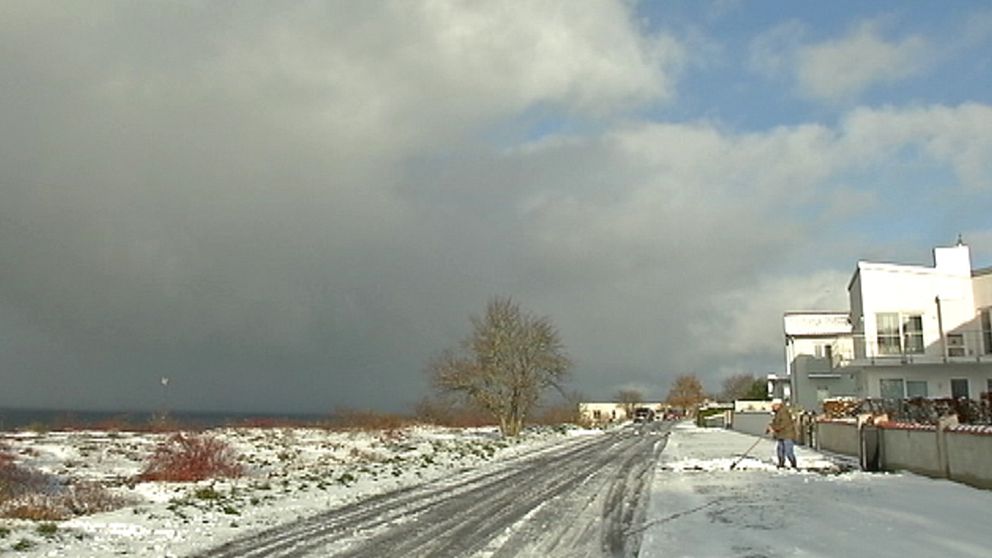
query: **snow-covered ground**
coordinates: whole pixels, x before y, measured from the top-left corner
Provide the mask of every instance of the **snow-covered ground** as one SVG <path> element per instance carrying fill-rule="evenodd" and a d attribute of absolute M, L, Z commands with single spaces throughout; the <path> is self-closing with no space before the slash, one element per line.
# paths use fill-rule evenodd
<path fill-rule="evenodd" d="M 596 432 L 573 429 L 531 429 L 515 440 L 502 439 L 494 429 L 454 429 L 419 427 L 385 432 L 347 431 L 296 428 L 276 429 L 221 429 L 207 432 L 236 448 L 247 473 L 240 479 L 194 483 L 132 482 L 151 452 L 168 435 L 124 432 L 94 432 L 0 433 L 0 443 L 9 446 L 18 463 L 37 470 L 79 480 L 98 480 L 113 486 L 115 492 L 131 500 L 133 504 L 116 511 L 75 518 L 39 529 L 40 523 L 0 518 L 0 555 L 11 550 L 24 557 L 99 557 L 119 555 L 181 556 L 274 526 L 386 491 L 442 477 L 464 469 L 497 465 L 502 460 L 547 448 L 566 437 Z"/>
<path fill-rule="evenodd" d="M 987 535 L 992 499 L 992 492 L 906 473 L 865 473 L 858 471 L 838 473 L 829 459 L 805 448 L 798 448 L 799 465 L 820 471 L 779 471 L 773 466 L 774 442 L 763 439 L 752 453 L 757 459 L 745 459 L 732 471 L 729 465 L 755 441 L 754 437 L 728 431 L 680 425 L 673 431 L 656 473 L 641 550 L 641 557 L 764 557 L 787 556 L 818 557 L 860 556 L 883 557 L 987 557 L 992 555 Z"/>
<path fill-rule="evenodd" d="M 181 556 L 375 494 L 445 476 L 469 468 L 501 468 L 506 460 L 526 453 L 547 451 L 570 436 L 596 432 L 547 429 L 530 431 L 517 441 L 505 441 L 490 429 L 458 430 L 425 427 L 386 432 L 340 432 L 312 429 L 224 429 L 211 432 L 236 447 L 248 472 L 241 480 L 194 483 L 129 483 L 163 435 L 95 432 L 0 433 L 0 442 L 10 447 L 20 463 L 61 476 L 105 481 L 134 502 L 119 510 L 69 520 L 43 530 L 33 522 L 0 519 L 0 553 L 28 557 L 98 557 L 120 555 Z M 640 556 L 745 557 L 802 556 L 806 557 L 861 556 L 989 556 L 985 531 L 992 503 L 992 492 L 904 473 L 875 474 L 840 470 L 837 459 L 799 447 L 797 452 L 803 471 L 779 471 L 772 465 L 773 443 L 765 439 L 731 471 L 730 466 L 756 439 L 752 436 L 682 424 L 674 427 L 654 474 L 645 523 L 636 529 L 643 534 Z"/>

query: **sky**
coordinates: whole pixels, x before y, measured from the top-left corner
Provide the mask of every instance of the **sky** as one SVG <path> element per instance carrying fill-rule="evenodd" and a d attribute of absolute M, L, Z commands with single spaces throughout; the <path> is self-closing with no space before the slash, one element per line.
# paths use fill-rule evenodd
<path fill-rule="evenodd" d="M 604 2 L 57 2 L 12 0 L 0 3 L 0 340 L 0 406 L 323 413 L 341 407 L 403 411 L 430 392 L 425 369 L 431 358 L 460 342 L 492 296 L 510 296 L 529 312 L 552 318 L 575 365 L 569 387 L 591 399 L 610 399 L 619 389 L 638 389 L 648 398 L 664 398 L 675 376 L 694 373 L 714 392 L 729 374 L 771 374 L 784 370 L 782 315 L 784 311 L 848 309 L 846 287 L 858 259 L 932 265 L 931 249 L 964 238 L 976 268 L 992 265 L 992 12 L 987 2 Z"/>

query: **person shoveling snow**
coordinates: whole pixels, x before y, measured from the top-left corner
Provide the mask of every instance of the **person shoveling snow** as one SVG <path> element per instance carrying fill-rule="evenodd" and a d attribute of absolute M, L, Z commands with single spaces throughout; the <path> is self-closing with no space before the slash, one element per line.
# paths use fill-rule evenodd
<path fill-rule="evenodd" d="M 793 469 L 798 469 L 794 448 L 794 444 L 796 437 L 796 426 L 790 409 L 780 401 L 776 401 L 771 405 L 774 413 L 772 420 L 767 430 L 777 442 L 778 468 L 784 468 L 786 458 Z"/>

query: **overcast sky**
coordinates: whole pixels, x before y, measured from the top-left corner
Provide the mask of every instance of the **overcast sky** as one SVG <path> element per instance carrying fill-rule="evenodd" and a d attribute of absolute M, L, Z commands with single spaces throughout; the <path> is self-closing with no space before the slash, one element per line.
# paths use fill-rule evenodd
<path fill-rule="evenodd" d="M 678 374 L 695 373 L 713 390 L 730 374 L 783 371 L 782 315 L 786 310 L 847 309 L 847 283 L 859 259 L 931 264 L 931 248 L 965 238 L 977 267 L 992 265 L 992 14 L 988 2 L 597 2 L 593 1 L 421 2 L 56 2 L 4 0 L 0 13 L 0 404 L 85 409 L 176 409 L 321 412 L 343 406 L 405 411 L 428 391 L 424 368 L 431 356 L 459 342 L 491 296 L 513 296 L 526 310 L 553 318 L 576 365 L 571 388 L 600 400 L 628 387 L 662 398 Z"/>

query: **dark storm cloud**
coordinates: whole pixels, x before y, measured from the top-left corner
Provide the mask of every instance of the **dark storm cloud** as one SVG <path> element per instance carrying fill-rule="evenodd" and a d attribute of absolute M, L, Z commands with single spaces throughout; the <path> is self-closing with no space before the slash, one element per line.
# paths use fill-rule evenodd
<path fill-rule="evenodd" d="M 465 336 L 468 320 L 493 295 L 511 295 L 530 311 L 552 316 L 577 364 L 574 387 L 598 399 L 634 383 L 654 397 L 663 396 L 673 375 L 695 371 L 716 387 L 721 374 L 780 367 L 780 318 L 786 300 L 806 300 L 845 274 L 851 257 L 824 258 L 795 271 L 788 263 L 810 252 L 815 232 L 871 208 L 818 203 L 843 185 L 864 206 L 876 198 L 838 179 L 838 173 L 876 163 L 926 130 L 938 162 L 981 178 L 980 150 L 941 149 L 948 145 L 985 145 L 987 106 L 911 111 L 863 111 L 834 128 L 812 125 L 735 135 L 713 124 L 644 123 L 631 116 L 638 108 L 675 102 L 675 80 L 687 54 L 676 40 L 642 30 L 623 3 L 310 3 L 286 7 L 268 3 L 113 3 L 69 5 L 23 2 L 0 7 L 0 262 L 0 338 L 1 404 L 123 408 L 168 405 L 174 408 L 323 411 L 342 405 L 399 409 L 424 395 L 423 368 L 429 357 Z M 539 136 L 535 115 L 585 133 Z M 819 304 L 844 303 L 838 292 Z M 845 273 L 821 271 L 837 261 Z M 172 378 L 165 394 L 159 378 Z"/>
<path fill-rule="evenodd" d="M 633 59 L 623 83 L 579 80 L 596 74 L 564 75 L 550 62 L 556 82 L 515 61 L 492 72 L 493 65 L 517 58 L 514 41 L 463 51 L 471 37 L 448 36 L 445 31 L 455 20 L 484 29 L 503 17 L 518 18 L 524 47 L 541 29 L 525 14 L 475 14 L 459 10 L 404 9 L 401 5 L 315 4 L 287 10 L 238 3 L 143 5 L 115 3 L 90 6 L 27 3 L 7 5 L 3 22 L 2 177 L 0 254 L 7 263 L 0 286 L 4 335 L 6 404 L 121 407 L 159 404 L 159 377 L 170 376 L 169 396 L 174 407 L 323 410 L 336 405 L 396 406 L 416 399 L 424 386 L 421 371 L 428 356 L 461 337 L 467 319 L 490 295 L 515 289 L 514 261 L 525 239 L 502 207 L 444 215 L 427 190 L 440 172 L 416 161 L 494 120 L 545 98 L 600 109 L 611 100 L 662 95 L 661 74 Z M 623 11 L 607 5 L 600 31 L 626 34 L 629 22 Z M 565 38 L 581 49 L 600 38 L 579 34 Z M 619 44 L 637 54 L 637 39 Z"/>

